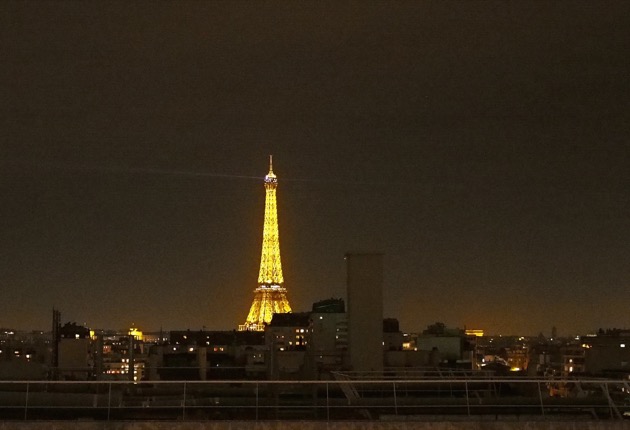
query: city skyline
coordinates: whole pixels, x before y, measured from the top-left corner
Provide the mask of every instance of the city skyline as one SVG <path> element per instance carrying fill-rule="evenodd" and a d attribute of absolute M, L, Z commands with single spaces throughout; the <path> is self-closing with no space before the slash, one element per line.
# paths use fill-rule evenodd
<path fill-rule="evenodd" d="M 198 2 L 117 4 L 62 2 L 3 2 L 0 6 L 3 67 L 0 71 L 0 287 L 0 327 L 48 329 L 53 305 L 68 319 L 100 328 L 135 324 L 145 330 L 199 328 L 232 329 L 241 324 L 257 281 L 264 197 L 259 186 L 268 155 L 274 154 L 274 169 L 283 180 L 278 204 L 285 278 L 293 311 L 309 310 L 313 301 L 346 296 L 344 254 L 359 251 L 384 252 L 384 316 L 398 318 L 404 331 L 419 331 L 436 321 L 498 334 L 548 334 L 555 325 L 560 335 L 587 333 L 601 328 L 630 327 L 627 306 L 630 300 L 630 148 L 629 71 L 630 3 L 611 0 L 604 9 L 594 2 L 451 2 L 298 4 Z"/>

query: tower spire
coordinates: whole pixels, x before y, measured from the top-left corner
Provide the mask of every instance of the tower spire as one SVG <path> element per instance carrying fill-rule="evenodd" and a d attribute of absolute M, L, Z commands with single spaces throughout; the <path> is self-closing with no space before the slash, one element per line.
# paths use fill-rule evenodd
<path fill-rule="evenodd" d="M 255 296 L 245 324 L 239 326 L 239 330 L 264 330 L 264 325 L 269 323 L 274 313 L 285 313 L 291 311 L 283 284 L 284 284 L 280 254 L 280 248 L 276 198 L 277 178 L 273 171 L 272 156 L 270 155 L 269 173 L 265 176 L 264 183 L 266 193 L 261 260 L 257 287 L 254 292 Z"/>
<path fill-rule="evenodd" d="M 269 172 L 265 177 L 265 183 L 272 182 L 274 181 L 277 182 L 276 176 L 273 171 L 273 164 L 272 155 L 270 155 L 269 162 Z"/>

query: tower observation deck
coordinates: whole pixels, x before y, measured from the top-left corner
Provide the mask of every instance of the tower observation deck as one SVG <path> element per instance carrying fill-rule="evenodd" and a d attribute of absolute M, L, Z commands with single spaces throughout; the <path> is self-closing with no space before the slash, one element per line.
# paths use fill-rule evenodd
<path fill-rule="evenodd" d="M 239 331 L 262 331 L 271 320 L 274 313 L 286 313 L 291 311 L 284 286 L 281 262 L 276 198 L 277 178 L 273 171 L 272 160 L 270 155 L 270 162 L 269 173 L 265 176 L 264 183 L 266 195 L 261 260 L 258 281 L 258 286 L 254 291 L 254 299 L 245 323 L 239 326 Z"/>

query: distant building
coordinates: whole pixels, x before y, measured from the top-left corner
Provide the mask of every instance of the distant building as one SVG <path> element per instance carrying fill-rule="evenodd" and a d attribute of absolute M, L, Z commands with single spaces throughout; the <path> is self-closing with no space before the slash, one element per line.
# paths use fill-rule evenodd
<path fill-rule="evenodd" d="M 403 341 L 404 337 L 399 327 L 399 321 L 394 318 L 384 318 L 383 321 L 383 351 L 403 351 Z"/>
<path fill-rule="evenodd" d="M 149 353 L 148 380 L 200 380 L 223 379 L 264 379 L 267 371 L 266 360 L 265 332 L 257 331 L 170 331 L 170 341 L 165 344 L 153 345 Z"/>
<path fill-rule="evenodd" d="M 521 344 L 517 344 L 505 349 L 507 358 L 507 362 L 510 367 L 510 371 L 523 371 L 527 369 L 529 363 L 529 359 L 528 346 Z"/>
<path fill-rule="evenodd" d="M 49 367 L 46 365 L 50 362 L 51 338 L 51 333 L 39 331 L 18 331 L 14 329 L 6 328 L 0 328 L 0 380 L 35 380 L 46 379 Z"/>
<path fill-rule="evenodd" d="M 59 329 L 58 354 L 58 369 L 57 374 L 60 379 L 71 380 L 87 380 L 93 378 L 94 369 L 93 352 L 89 329 L 74 323 L 67 323 Z"/>
<path fill-rule="evenodd" d="M 308 311 L 298 313 L 285 313 L 275 314 L 265 331 L 266 344 L 270 353 L 268 372 L 270 379 L 297 379 L 306 377 L 310 370 L 306 358 L 306 352 L 311 339 L 311 315 Z"/>
<path fill-rule="evenodd" d="M 148 362 L 148 350 L 150 345 L 143 333 L 138 329 L 133 327 L 126 331 L 101 331 L 94 335 L 95 350 L 96 372 L 98 379 L 112 380 L 132 380 L 136 381 L 145 379 L 145 373 Z"/>
<path fill-rule="evenodd" d="M 607 376 L 609 377 L 630 375 L 630 330 L 611 329 L 606 331 L 601 330 L 596 336 L 587 336 L 581 337 L 581 342 L 582 346 L 585 350 L 584 361 L 585 372 L 595 376 Z"/>
<path fill-rule="evenodd" d="M 311 342 L 309 346 L 309 351 L 312 356 L 318 372 L 334 370 L 341 368 L 347 356 L 348 342 L 348 324 L 344 301 L 341 299 L 328 299 L 313 304 L 312 311 L 310 315 L 311 323 Z"/>
<path fill-rule="evenodd" d="M 477 336 L 466 335 L 463 330 L 447 328 L 444 324 L 439 322 L 428 326 L 426 330 L 416 338 L 416 347 L 418 351 L 422 351 L 428 354 L 428 365 L 433 366 L 462 367 L 462 368 L 473 369 L 477 369 L 476 354 L 476 348 Z"/>
<path fill-rule="evenodd" d="M 582 374 L 586 371 L 585 362 L 585 348 L 580 343 L 573 341 L 561 347 L 560 350 L 562 358 L 562 364 L 561 375 L 565 377 L 577 374 Z"/>
<path fill-rule="evenodd" d="M 528 350 L 528 363 L 527 372 L 528 376 L 540 376 L 561 375 L 563 366 L 563 355 L 560 343 L 550 343 L 544 338 L 540 338 L 536 341 L 530 343 Z"/>
<path fill-rule="evenodd" d="M 430 335 L 425 334 L 418 336 L 416 344 L 419 351 L 428 351 L 438 355 L 438 361 L 430 364 L 437 365 L 443 361 L 447 361 L 455 362 L 462 359 L 462 355 L 464 350 L 463 346 L 464 340 L 460 335 Z"/>

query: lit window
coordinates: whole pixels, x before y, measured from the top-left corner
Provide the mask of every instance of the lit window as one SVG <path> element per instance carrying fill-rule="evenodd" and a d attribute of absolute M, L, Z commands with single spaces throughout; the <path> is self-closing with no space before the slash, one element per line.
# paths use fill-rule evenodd
<path fill-rule="evenodd" d="M 573 363 L 573 359 L 569 359 L 569 363 Z"/>
<path fill-rule="evenodd" d="M 301 329 L 300 332 L 303 333 L 304 333 L 304 329 Z"/>
<path fill-rule="evenodd" d="M 323 316 L 319 316 L 319 319 L 322 320 L 323 318 Z"/>
<path fill-rule="evenodd" d="M 573 372 L 573 366 L 570 366 L 569 368 L 569 372 Z"/>
<path fill-rule="evenodd" d="M 621 348 L 625 348 L 627 346 L 623 343 L 621 344 L 620 345 Z"/>

